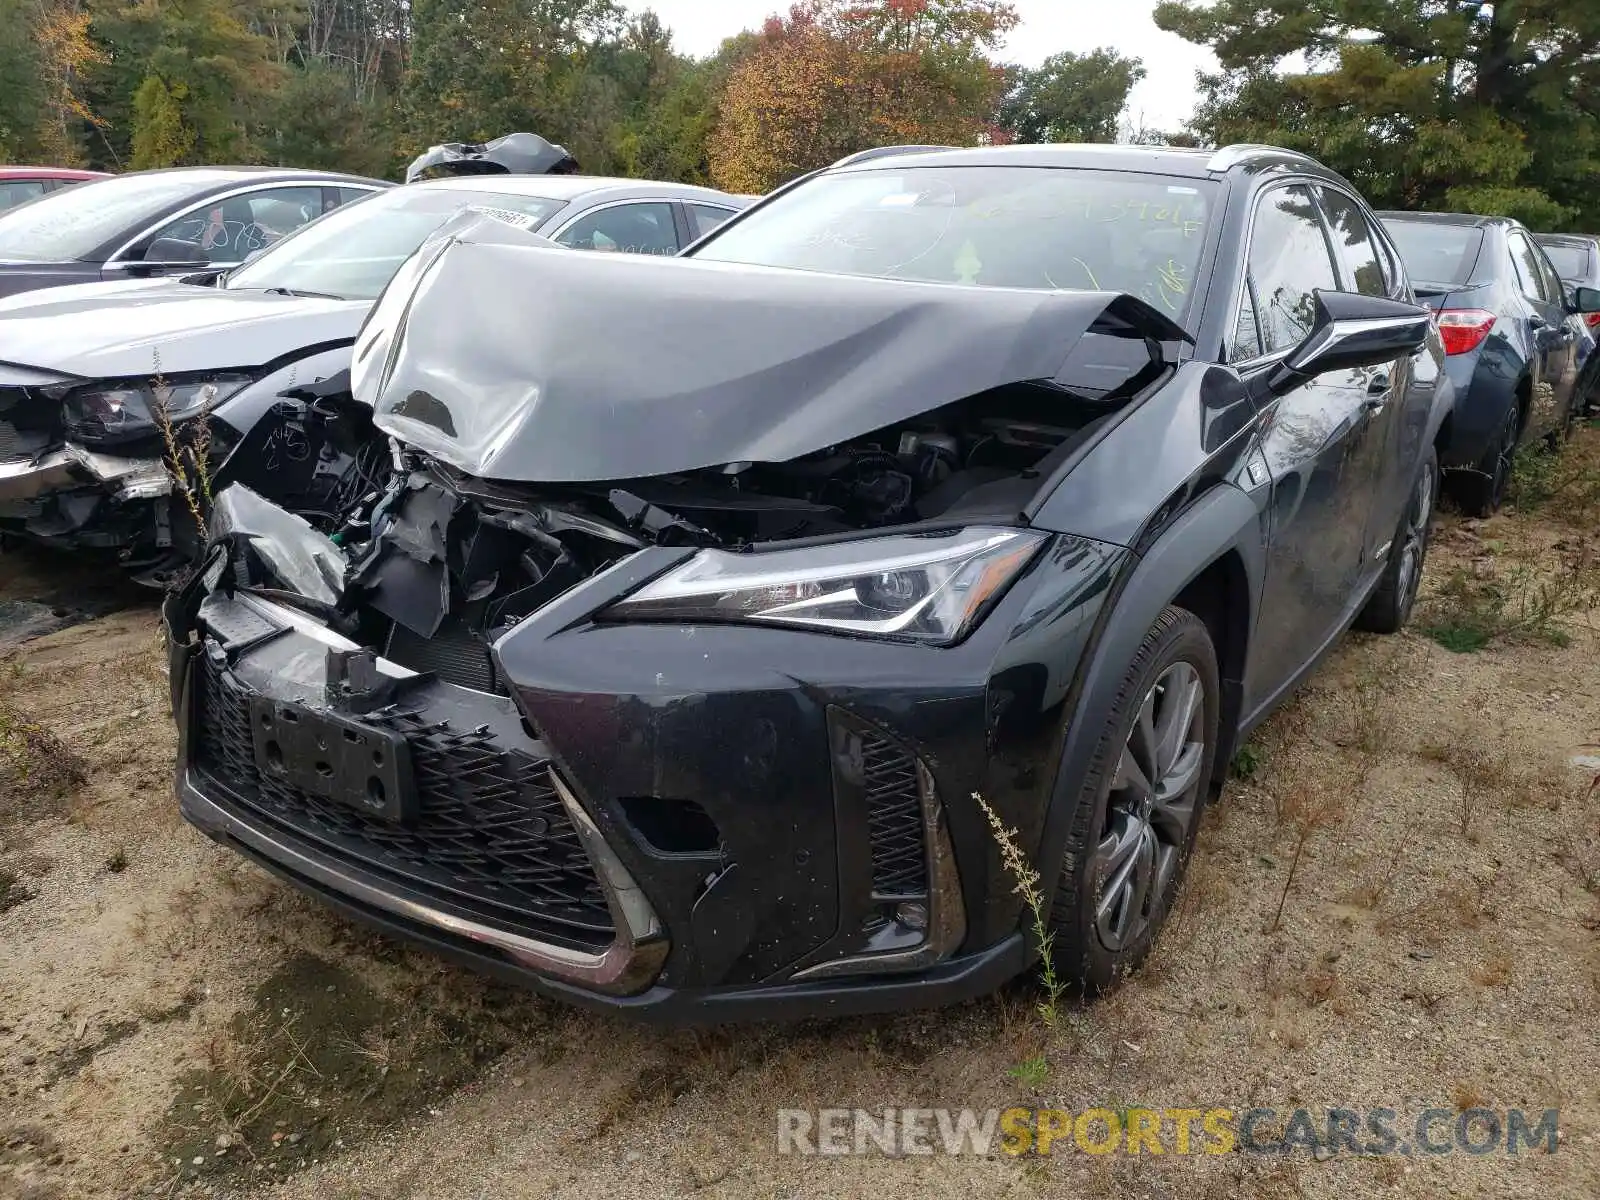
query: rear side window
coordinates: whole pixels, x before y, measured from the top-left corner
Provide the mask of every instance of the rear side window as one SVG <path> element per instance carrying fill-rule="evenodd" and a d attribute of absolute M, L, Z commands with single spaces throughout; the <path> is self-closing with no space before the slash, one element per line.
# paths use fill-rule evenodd
<path fill-rule="evenodd" d="M 1289 350 L 1309 336 L 1315 317 L 1315 290 L 1339 291 L 1337 274 L 1314 200 L 1308 188 L 1299 185 L 1274 190 L 1261 199 L 1251 239 L 1248 262 L 1249 281 L 1253 288 L 1255 314 L 1265 353 Z"/>
<path fill-rule="evenodd" d="M 1511 233 L 1508 238 L 1513 263 L 1521 290 L 1527 298 L 1544 302 L 1553 302 L 1556 297 L 1550 293 L 1550 288 L 1542 269 L 1541 256 L 1528 239 L 1519 233 Z"/>
<path fill-rule="evenodd" d="M 1385 223 L 1388 233 L 1397 246 L 1411 279 L 1419 285 L 1449 285 L 1464 284 L 1470 280 L 1482 248 L 1484 235 L 1482 229 L 1470 226 L 1389 218 Z"/>
<path fill-rule="evenodd" d="M 1343 192 L 1323 187 L 1320 195 L 1337 251 L 1341 257 L 1348 276 L 1359 294 L 1383 298 L 1390 293 L 1390 282 L 1386 278 L 1376 241 L 1367 218 L 1357 203 Z"/>
<path fill-rule="evenodd" d="M 555 240 L 571 248 L 597 251 L 674 256 L 680 248 L 670 203 L 647 202 L 616 205 L 598 210 L 580 218 L 557 235 Z"/>
<path fill-rule="evenodd" d="M 697 239 L 706 235 L 734 216 L 733 210 L 688 202 L 685 206 L 690 218 L 692 236 Z"/>
<path fill-rule="evenodd" d="M 1588 278 L 1591 268 L 1591 252 L 1583 246 L 1564 244 L 1545 244 L 1543 248 L 1561 279 L 1580 283 Z"/>
<path fill-rule="evenodd" d="M 10 208 L 43 195 L 46 189 L 43 181 L 31 180 L 0 181 L 0 210 Z"/>
<path fill-rule="evenodd" d="M 1535 244 L 1532 247 L 1539 270 L 1545 296 L 1553 303 L 1563 303 L 1565 299 L 1565 286 L 1543 249 Z"/>

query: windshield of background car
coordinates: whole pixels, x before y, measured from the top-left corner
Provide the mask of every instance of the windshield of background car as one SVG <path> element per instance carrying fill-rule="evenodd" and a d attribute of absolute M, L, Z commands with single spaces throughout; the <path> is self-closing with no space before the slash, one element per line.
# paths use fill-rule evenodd
<path fill-rule="evenodd" d="M 1543 249 L 1560 277 L 1567 281 L 1579 281 L 1588 280 L 1590 269 L 1590 251 L 1582 246 L 1559 244 L 1543 244 Z"/>
<path fill-rule="evenodd" d="M 1210 181 L 1111 171 L 1003 166 L 999 167 L 927 167 L 862 171 L 820 176 L 724 228 L 692 256 L 701 259 L 898 279 L 1013 288 L 1125 292 L 1141 298 L 1180 322 L 1187 312 L 1216 194 Z"/>
<path fill-rule="evenodd" d="M 1409 275 L 1417 283 L 1460 284 L 1468 282 L 1478 259 L 1484 236 L 1482 229 L 1473 226 L 1388 219 L 1383 223 L 1400 250 Z"/>
<path fill-rule="evenodd" d="M 453 214 L 468 206 L 487 210 L 527 229 L 537 229 L 566 202 L 538 197 L 454 188 L 406 188 L 391 189 L 335 210 L 283 240 L 231 273 L 225 286 L 230 290 L 261 290 L 281 288 L 294 292 L 319 293 L 347 299 L 376 300 L 403 262 Z"/>
<path fill-rule="evenodd" d="M 0 260 L 62 262 L 80 260 L 126 232 L 130 234 L 164 214 L 168 209 L 203 190 L 193 177 L 180 174 L 133 175 L 87 183 L 51 193 L 37 201 L 0 214 Z"/>

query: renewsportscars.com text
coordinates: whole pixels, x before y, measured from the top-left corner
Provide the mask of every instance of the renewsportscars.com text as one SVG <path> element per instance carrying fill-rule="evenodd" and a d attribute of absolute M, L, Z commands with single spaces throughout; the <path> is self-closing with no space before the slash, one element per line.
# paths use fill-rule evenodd
<path fill-rule="evenodd" d="M 1068 1153 L 1149 1155 L 1294 1154 L 1413 1155 L 1555 1153 L 1559 1142 L 1559 1109 L 1540 1110 L 1433 1107 L 1409 1115 L 1387 1108 L 1270 1109 L 1213 1107 L 1049 1109 L 1016 1107 L 1004 1109 L 840 1108 L 778 1110 L 778 1152 L 805 1155 L 986 1155 L 997 1151 L 1011 1155 Z"/>

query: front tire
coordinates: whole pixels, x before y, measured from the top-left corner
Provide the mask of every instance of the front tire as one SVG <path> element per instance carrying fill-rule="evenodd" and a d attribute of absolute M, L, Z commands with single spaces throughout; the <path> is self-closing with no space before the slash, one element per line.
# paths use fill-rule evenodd
<path fill-rule="evenodd" d="M 1438 493 L 1439 467 L 1436 452 L 1430 448 L 1419 472 L 1389 551 L 1383 579 L 1354 624 L 1356 629 L 1381 634 L 1395 634 L 1406 626 L 1416 601 L 1431 535 L 1431 525 Z"/>
<path fill-rule="evenodd" d="M 1219 676 L 1215 650 L 1204 623 L 1188 610 L 1168 606 L 1142 641 L 1105 718 L 1090 770 L 1082 783 L 1072 818 L 1060 879 L 1050 913 L 1054 964 L 1061 977 L 1088 995 L 1105 991 L 1144 960 L 1166 918 L 1186 870 L 1210 784 L 1218 742 Z"/>

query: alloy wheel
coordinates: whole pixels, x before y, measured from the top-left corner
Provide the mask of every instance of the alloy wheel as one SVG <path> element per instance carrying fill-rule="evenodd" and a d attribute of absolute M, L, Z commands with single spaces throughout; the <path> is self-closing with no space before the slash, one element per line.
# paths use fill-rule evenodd
<path fill-rule="evenodd" d="M 1206 748 L 1204 691 L 1199 673 L 1190 663 L 1181 661 L 1166 668 L 1145 696 L 1120 757 L 1108 799 L 1106 821 L 1095 859 L 1094 925 L 1105 948 L 1115 953 L 1136 942 L 1148 928 L 1178 868 L 1190 827 L 1197 816 Z"/>
<path fill-rule="evenodd" d="M 1402 616 L 1408 612 L 1420 580 L 1429 537 L 1429 531 L 1435 496 L 1435 475 L 1431 467 L 1425 467 L 1420 475 L 1408 508 L 1399 551 L 1400 556 L 1396 595 Z"/>

